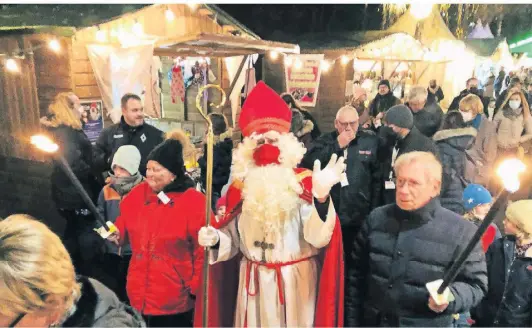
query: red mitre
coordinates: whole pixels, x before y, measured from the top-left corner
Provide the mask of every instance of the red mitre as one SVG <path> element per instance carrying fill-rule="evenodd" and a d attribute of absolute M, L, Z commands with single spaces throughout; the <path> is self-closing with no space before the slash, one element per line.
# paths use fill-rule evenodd
<path fill-rule="evenodd" d="M 274 90 L 267 86 L 264 82 L 260 81 L 253 89 L 243 105 L 239 120 L 239 126 L 242 132 L 245 137 L 249 136 L 253 133 L 262 134 L 268 131 L 276 131 L 280 133 L 288 133 L 290 129 L 291 118 L 292 114 L 286 103 Z"/>

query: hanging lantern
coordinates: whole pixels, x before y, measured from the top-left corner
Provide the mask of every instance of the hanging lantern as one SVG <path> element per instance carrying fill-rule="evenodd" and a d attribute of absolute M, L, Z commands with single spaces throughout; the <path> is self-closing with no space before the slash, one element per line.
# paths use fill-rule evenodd
<path fill-rule="evenodd" d="M 19 68 L 15 59 L 11 58 L 10 58 L 5 61 L 6 68 L 7 70 L 11 72 L 18 72 L 19 70 Z"/>

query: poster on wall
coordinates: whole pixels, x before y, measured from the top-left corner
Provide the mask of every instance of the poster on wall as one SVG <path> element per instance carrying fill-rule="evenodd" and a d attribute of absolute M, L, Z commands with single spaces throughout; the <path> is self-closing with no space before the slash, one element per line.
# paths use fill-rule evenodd
<path fill-rule="evenodd" d="M 92 144 L 97 140 L 104 127 L 103 106 L 102 100 L 83 100 L 80 103 L 84 110 L 82 111 L 83 130 Z"/>
<path fill-rule="evenodd" d="M 321 72 L 321 63 L 324 57 L 324 54 L 311 54 L 307 55 L 296 55 L 290 56 L 292 60 L 291 65 L 285 64 L 285 71 L 287 92 L 289 92 L 298 102 L 301 106 L 314 107 L 316 103 L 320 80 Z"/>

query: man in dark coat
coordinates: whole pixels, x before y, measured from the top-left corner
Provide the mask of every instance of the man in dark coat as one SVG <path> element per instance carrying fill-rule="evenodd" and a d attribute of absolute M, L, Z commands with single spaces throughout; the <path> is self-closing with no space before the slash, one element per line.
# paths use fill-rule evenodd
<path fill-rule="evenodd" d="M 437 150 L 433 141 L 422 134 L 414 125 L 414 119 L 411 111 L 406 105 L 398 105 L 389 109 L 384 116 L 384 126 L 380 127 L 379 132 L 380 143 L 379 150 L 379 160 L 382 176 L 380 181 L 381 187 L 381 197 L 379 203 L 381 205 L 393 203 L 395 200 L 395 178 L 393 170 L 394 163 L 397 157 L 403 154 L 414 151 L 421 151 L 430 152 L 437 155 Z"/>
<path fill-rule="evenodd" d="M 346 170 L 347 180 L 333 186 L 331 196 L 342 226 L 345 254 L 349 254 L 355 236 L 363 222 L 372 209 L 378 206 L 381 185 L 380 183 L 382 174 L 378 162 L 377 152 L 379 143 L 376 134 L 371 131 L 359 129 L 359 118 L 355 108 L 348 105 L 341 108 L 337 113 L 335 123 L 336 131 L 323 135 L 314 142 L 302 161 L 302 167 L 312 169 L 314 161 L 318 159 L 324 167 L 334 153 L 339 157 L 344 156 L 347 167 Z"/>
<path fill-rule="evenodd" d="M 504 81 L 506 74 L 504 70 L 504 67 L 501 66 L 500 70 L 496 79 L 495 78 L 494 87 L 494 92 L 495 98 L 498 98 L 500 94 L 503 87 Z"/>
<path fill-rule="evenodd" d="M 376 117 L 381 113 L 383 113 L 393 106 L 400 104 L 402 102 L 394 96 L 391 90 L 390 83 L 388 80 L 382 80 L 378 86 L 378 93 L 369 106 L 369 112 L 371 117 Z"/>
<path fill-rule="evenodd" d="M 95 155 L 94 162 L 95 167 L 99 172 L 104 173 L 109 170 L 114 154 L 120 146 L 127 145 L 132 145 L 138 148 L 141 154 L 141 162 L 139 170 L 144 177 L 146 174 L 147 155 L 159 144 L 164 140 L 164 133 L 158 129 L 144 122 L 144 115 L 140 97 L 134 94 L 127 93 L 121 98 L 122 116 L 120 123 L 115 124 L 104 129 L 96 142 L 94 150 Z"/>
<path fill-rule="evenodd" d="M 454 98 L 448 110 L 450 111 L 459 109 L 459 104 L 462 99 L 466 96 L 470 94 L 474 94 L 478 96 L 482 100 L 484 112 L 487 118 L 489 114 L 488 110 L 490 99 L 483 96 L 483 92 L 478 88 L 479 82 L 477 78 L 469 78 L 466 83 L 467 88 L 461 91 L 459 95 Z"/>
<path fill-rule="evenodd" d="M 443 116 L 443 112 L 438 104 L 434 102 L 430 103 L 427 102 L 428 92 L 423 86 L 415 86 L 410 89 L 408 97 L 408 101 L 406 105 L 411 109 L 414 117 L 414 124 L 422 134 L 430 138 L 438 131 L 441 125 Z"/>
<path fill-rule="evenodd" d="M 427 104 L 431 104 L 434 103 L 439 104 L 441 100 L 443 100 L 445 96 L 441 88 L 441 86 L 437 85 L 437 83 L 435 79 L 434 79 L 430 81 L 429 86 L 427 89 L 428 93 L 427 102 Z"/>
<path fill-rule="evenodd" d="M 427 283 L 442 279 L 445 269 L 450 266 L 475 233 L 476 227 L 456 214 L 441 207 L 438 197 L 440 191 L 442 171 L 441 165 L 434 155 L 424 152 L 413 152 L 399 157 L 395 165 L 397 180 L 396 203 L 375 209 L 364 223 L 355 241 L 352 254 L 353 264 L 347 278 L 348 291 L 345 310 L 347 319 L 346 326 L 397 326 L 452 327 L 453 313 L 462 313 L 477 305 L 481 300 L 487 289 L 486 261 L 479 242 L 469 255 L 454 281 L 444 293 L 453 295 L 438 305 L 430 295 L 426 287 Z"/>

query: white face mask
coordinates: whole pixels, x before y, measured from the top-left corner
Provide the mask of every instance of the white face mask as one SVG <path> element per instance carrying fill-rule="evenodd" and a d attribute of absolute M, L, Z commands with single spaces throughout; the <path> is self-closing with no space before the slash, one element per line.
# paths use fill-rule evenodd
<path fill-rule="evenodd" d="M 510 100 L 509 103 L 509 107 L 514 110 L 519 109 L 521 104 L 521 101 L 519 100 Z"/>
<path fill-rule="evenodd" d="M 464 112 L 460 111 L 461 114 L 463 118 L 464 122 L 468 122 L 472 120 L 473 120 L 473 113 L 471 112 Z"/>

